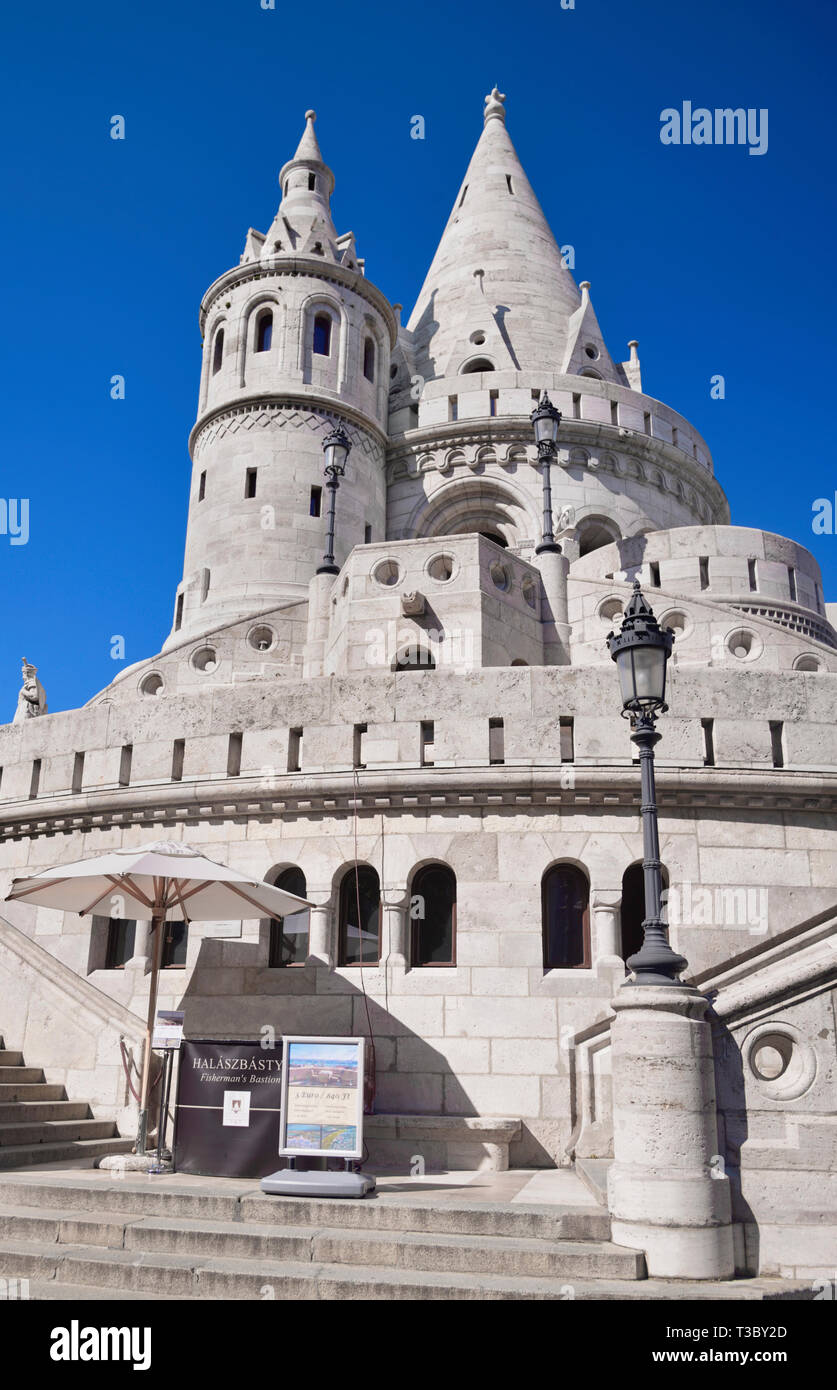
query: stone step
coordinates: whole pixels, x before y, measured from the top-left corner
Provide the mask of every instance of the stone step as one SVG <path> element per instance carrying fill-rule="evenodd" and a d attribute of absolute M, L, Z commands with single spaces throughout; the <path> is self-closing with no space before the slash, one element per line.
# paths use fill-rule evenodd
<path fill-rule="evenodd" d="M 0 1241 L 0 1275 L 30 1279 L 30 1297 L 50 1282 L 54 1296 L 74 1297 L 77 1286 L 88 1288 L 102 1301 L 126 1296 L 183 1298 L 277 1300 L 509 1300 L 540 1301 L 653 1299 L 698 1299 L 748 1301 L 775 1297 L 811 1299 L 810 1284 L 763 1280 L 716 1283 L 652 1280 L 595 1280 L 519 1277 L 490 1274 L 420 1271 L 271 1260 L 257 1261 L 167 1254 L 145 1255 L 129 1250 L 11 1241 Z"/>
<path fill-rule="evenodd" d="M 21 1081 L 14 1084 L 0 1083 L 0 1103 L 6 1103 L 18 1101 L 56 1101 L 66 1099 L 66 1093 L 63 1085 L 47 1083 L 28 1083 Z M 19 1069 L 7 1069 L 12 1072 Z"/>
<path fill-rule="evenodd" d="M 92 1285 L 70 1284 L 58 1280 L 34 1281 L 29 1280 L 27 1296 L 30 1301 L 54 1301 L 58 1300 L 75 1302 L 88 1301 L 127 1301 L 136 1302 L 136 1293 L 129 1289 L 125 1290 Z M 200 1299 L 202 1295 L 188 1296 L 145 1291 L 142 1296 L 142 1302 L 153 1301 L 195 1301 Z"/>
<path fill-rule="evenodd" d="M 23 1053 L 19 1051 L 14 1051 L 6 1050 L 0 1047 L 0 1066 L 5 1067 L 12 1066 L 17 1067 L 23 1065 Z"/>
<path fill-rule="evenodd" d="M 83 1139 L 33 1145 L 12 1145 L 8 1147 L 0 1147 L 0 1169 L 15 1169 L 36 1164 L 44 1164 L 79 1159 L 91 1159 L 108 1154 L 129 1153 L 133 1145 L 133 1140 L 115 1137 L 109 1138 Z"/>
<path fill-rule="evenodd" d="M 429 1237 L 415 1232 L 354 1232 L 324 1227 L 263 1226 L 252 1223 L 133 1218 L 104 1212 L 93 1217 L 64 1212 L 45 1214 L 38 1209 L 0 1207 L 0 1236 L 17 1240 L 28 1239 L 61 1243 L 106 1245 L 147 1254 L 165 1253 L 240 1259 L 347 1264 L 436 1272 L 470 1272 L 532 1277 L 633 1279 L 645 1277 L 644 1260 L 639 1253 L 602 1242 L 557 1241 L 442 1234 Z"/>
<path fill-rule="evenodd" d="M 28 1084 L 44 1083 L 44 1078 L 43 1068 L 27 1067 L 23 1065 L 0 1065 L 0 1086 L 4 1085 L 21 1083 Z"/>
<path fill-rule="evenodd" d="M 407 1231 L 554 1240 L 558 1239 L 609 1240 L 611 1223 L 607 1212 L 596 1208 L 567 1208 L 555 1205 L 482 1203 L 464 1200 L 434 1201 L 431 1196 L 402 1201 L 372 1197 L 359 1201 L 269 1196 L 260 1192 L 256 1183 L 241 1195 L 189 1185 L 188 1178 L 157 1178 L 153 1184 L 128 1176 L 111 1183 L 28 1175 L 0 1175 L 0 1205 L 93 1212 L 251 1223 L 275 1226 L 309 1226 L 362 1231 Z"/>
<path fill-rule="evenodd" d="M 37 1121 L 24 1120 L 17 1123 L 0 1123 L 0 1150 L 13 1145 L 40 1145 L 69 1140 L 119 1137 L 113 1120 L 99 1120 L 92 1118 Z"/>
<path fill-rule="evenodd" d="M 24 1122 L 43 1122 L 55 1120 L 92 1119 L 93 1117 L 89 1104 L 82 1102 L 63 1100 L 53 1101 L 17 1101 L 0 1103 L 0 1124 Z"/>

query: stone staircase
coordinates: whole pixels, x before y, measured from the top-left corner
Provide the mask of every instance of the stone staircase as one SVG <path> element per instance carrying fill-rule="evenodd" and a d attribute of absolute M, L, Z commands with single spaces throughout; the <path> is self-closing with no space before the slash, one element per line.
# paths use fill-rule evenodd
<path fill-rule="evenodd" d="M 25 1066 L 22 1053 L 5 1049 L 0 1037 L 0 1170 L 86 1157 L 93 1158 L 104 1154 L 130 1152 L 131 1140 L 119 1137 L 114 1121 L 94 1119 L 88 1103 L 68 1100 L 64 1086 L 45 1083 L 43 1069 Z"/>
<path fill-rule="evenodd" d="M 253 1184 L 152 1177 L 31 1173 L 0 1174 L 0 1276 L 29 1280 L 28 1295 L 32 1299 L 399 1300 L 527 1300 L 805 1297 L 805 1290 L 780 1281 L 754 1280 L 715 1285 L 646 1279 L 643 1255 L 610 1243 L 608 1213 L 601 1208 L 476 1201 L 445 1193 L 445 1201 L 393 1192 L 360 1201 L 267 1197 Z"/>

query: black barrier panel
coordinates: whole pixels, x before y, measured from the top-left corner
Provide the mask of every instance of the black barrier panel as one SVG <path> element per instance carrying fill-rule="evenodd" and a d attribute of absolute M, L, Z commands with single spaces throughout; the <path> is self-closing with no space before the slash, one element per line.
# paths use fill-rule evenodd
<path fill-rule="evenodd" d="M 282 1042 L 278 1040 L 272 1048 L 263 1048 L 259 1043 L 186 1040 L 181 1044 L 175 1121 L 175 1170 L 196 1175 L 260 1178 L 276 1170 L 278 1162 L 281 1083 Z"/>

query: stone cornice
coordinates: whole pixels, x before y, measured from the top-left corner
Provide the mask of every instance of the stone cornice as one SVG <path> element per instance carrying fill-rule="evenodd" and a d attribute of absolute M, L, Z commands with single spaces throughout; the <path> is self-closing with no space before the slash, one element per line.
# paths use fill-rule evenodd
<path fill-rule="evenodd" d="M 331 398 L 327 392 L 312 388 L 310 395 L 298 388 L 292 391 L 275 393 L 261 392 L 227 401 L 203 413 L 192 428 L 188 442 L 189 453 L 192 458 L 200 434 L 208 427 L 219 420 L 262 410 L 302 409 L 321 416 L 329 422 L 337 421 L 347 423 L 371 435 L 384 451 L 387 447 L 388 437 L 378 424 L 369 416 L 337 397 Z"/>
<path fill-rule="evenodd" d="M 647 460 L 656 467 L 673 473 L 703 498 L 712 511 L 712 524 L 729 524 L 730 514 L 726 496 L 713 474 L 684 451 L 661 439 L 618 426 L 596 421 L 562 420 L 557 467 L 584 466 L 569 462 L 559 456 L 569 447 L 598 448 L 610 453 L 624 453 L 628 447 L 631 454 Z M 532 461 L 535 462 L 529 417 L 520 415 L 470 419 L 439 423 L 407 431 L 390 442 L 387 455 L 388 472 L 400 463 L 432 450 L 503 443 L 508 445 L 521 443 L 532 450 Z M 617 477 L 630 476 L 599 464 L 591 472 L 609 473 Z M 639 480 L 646 486 L 655 486 L 648 478 Z"/>
<path fill-rule="evenodd" d="M 0 839 L 72 833 L 135 824 L 188 824 L 239 819 L 259 821 L 317 816 L 352 816 L 356 808 L 362 820 L 382 812 L 456 810 L 525 812 L 535 807 L 561 811 L 622 808 L 638 814 L 640 795 L 638 772 L 633 768 L 562 765 L 546 768 L 484 767 L 412 768 L 278 775 L 270 782 L 256 776 L 120 788 L 0 805 Z M 662 814 L 681 810 L 695 815 L 719 809 L 810 811 L 837 812 L 837 773 L 703 768 L 677 769 L 662 766 L 657 769 L 658 799 Z"/>
<path fill-rule="evenodd" d="M 286 276 L 305 276 L 350 289 L 377 309 L 386 322 L 390 337 L 390 349 L 395 347 L 398 328 L 395 314 L 389 302 L 380 290 L 357 271 L 351 270 L 337 263 L 326 261 L 319 257 L 278 257 L 269 265 L 259 261 L 233 267 L 220 276 L 207 290 L 201 303 L 199 314 L 200 329 L 203 336 L 207 317 L 215 300 L 221 295 L 248 281 Z"/>

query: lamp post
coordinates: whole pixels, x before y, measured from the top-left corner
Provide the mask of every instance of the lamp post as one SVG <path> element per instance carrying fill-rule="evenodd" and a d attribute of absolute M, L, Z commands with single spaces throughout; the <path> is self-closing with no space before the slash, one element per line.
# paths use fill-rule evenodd
<path fill-rule="evenodd" d="M 557 454 L 557 436 L 562 417 L 561 412 L 551 404 L 545 391 L 539 404 L 531 414 L 530 419 L 534 430 L 542 472 L 543 490 L 543 518 L 542 539 L 535 552 L 539 554 L 545 551 L 556 551 L 560 554 L 560 546 L 554 541 L 552 511 L 551 484 L 551 465 Z"/>
<path fill-rule="evenodd" d="M 623 703 L 622 716 L 631 719 L 631 740 L 638 746 L 641 775 L 641 813 L 643 829 L 643 859 L 645 902 L 642 948 L 626 962 L 635 977 L 632 983 L 636 985 L 680 985 L 678 977 L 689 962 L 671 949 L 661 918 L 661 871 L 654 769 L 654 748 L 661 736 L 656 729 L 656 717 L 668 709 L 665 699 L 666 669 L 675 635 L 670 628 L 661 629 L 653 612 L 642 593 L 639 581 L 635 580 L 631 598 L 624 612 L 620 633 L 609 633 L 606 640 L 610 654 L 617 666 Z"/>
<path fill-rule="evenodd" d="M 346 464 L 351 447 L 351 442 L 342 427 L 338 425 L 324 438 L 323 445 L 325 460 L 324 472 L 328 480 L 326 484 L 329 494 L 327 533 L 327 546 L 323 561 L 317 570 L 318 574 L 339 574 L 339 569 L 334 560 L 334 544 L 336 493 L 339 487 L 339 479 L 344 476 Z"/>

